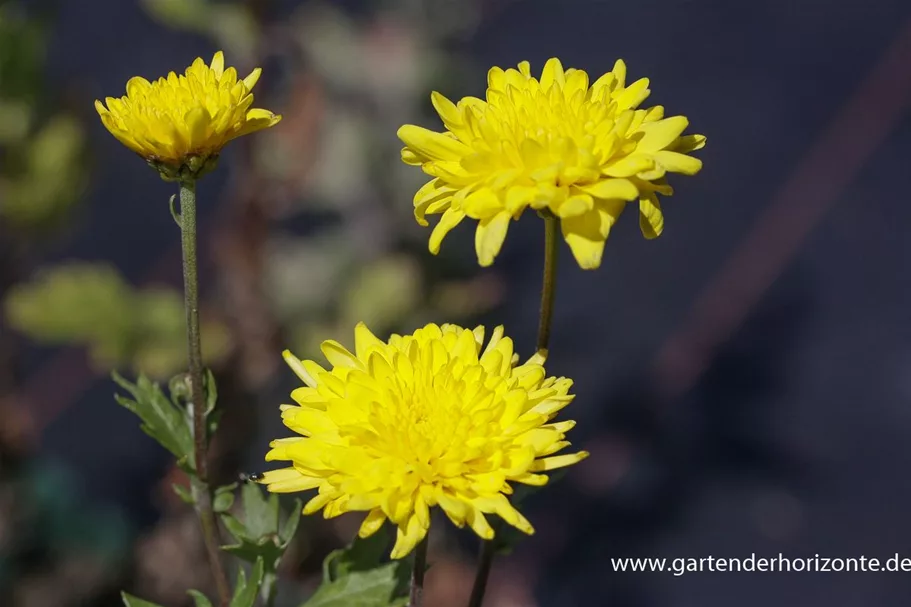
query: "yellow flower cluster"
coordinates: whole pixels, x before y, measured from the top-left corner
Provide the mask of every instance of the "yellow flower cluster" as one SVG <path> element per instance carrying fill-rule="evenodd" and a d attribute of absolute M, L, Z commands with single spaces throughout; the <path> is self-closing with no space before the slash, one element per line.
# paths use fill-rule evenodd
<path fill-rule="evenodd" d="M 540 80 L 531 75 L 529 62 L 521 62 L 516 69 L 491 68 L 485 100 L 468 96 L 455 104 L 439 93 L 432 93 L 432 101 L 447 131 L 440 133 L 412 125 L 402 126 L 397 134 L 406 146 L 401 153 L 405 163 L 420 166 L 432 179 L 414 196 L 415 218 L 426 226 L 425 214 L 443 214 L 430 236 L 429 250 L 436 254 L 445 235 L 466 217 L 477 220 L 476 251 L 480 265 L 490 265 L 501 248 L 511 219 L 517 219 L 527 207 L 559 216 L 563 234 L 579 265 L 586 269 L 599 267 L 607 235 L 628 201 L 639 200 L 641 230 L 648 239 L 661 235 L 664 221 L 657 194 L 670 195 L 672 190 L 665 180 L 666 173 L 696 174 L 702 167 L 701 161 L 686 154 L 703 146 L 706 138 L 700 135 L 682 135 L 689 122 L 683 115 L 665 118 L 663 106 L 638 109 L 650 94 L 648 79 L 642 78 L 626 86 L 626 67 L 623 61 L 591 84 L 585 70 L 564 69 L 560 61 L 554 57 L 545 64 Z"/>
<path fill-rule="evenodd" d="M 553 455 L 569 445 L 564 436 L 574 425 L 573 421 L 552 422 L 553 417 L 572 400 L 570 379 L 547 377 L 540 354 L 520 365 L 511 340 L 497 326 L 485 348 L 483 327 L 470 330 L 451 325 L 430 324 L 406 336 L 393 335 L 387 343 L 378 339 L 361 323 L 356 329 L 354 354 L 335 341 L 325 341 L 321 349 L 332 367 L 329 371 L 312 361 L 301 361 L 286 351 L 285 359 L 306 385 L 291 393 L 297 405 L 283 405 L 283 423 L 301 436 L 274 441 L 266 460 L 287 460 L 291 466 L 265 473 L 263 481 L 272 492 L 292 492 L 315 489 L 319 492 L 305 505 L 304 514 L 322 510 L 327 519 L 352 510 L 368 512 L 359 532 L 363 538 L 377 531 L 387 518 L 399 528 L 392 558 L 404 557 L 426 536 L 430 523 L 430 508 L 438 505 L 459 528 L 466 524 L 484 539 L 492 539 L 494 532 L 485 515 L 494 514 L 525 533 L 533 533 L 532 525 L 507 500 L 514 483 L 544 485 L 547 471 L 578 462 L 588 454 Z"/>
<path fill-rule="evenodd" d="M 205 160 L 218 154 L 222 147 L 232 139 L 273 126 L 281 120 L 281 116 L 264 109 L 251 108 L 254 98 L 251 92 L 260 77 L 261 69 L 257 68 L 244 79 L 239 79 L 234 67 L 225 68 L 223 52 L 218 51 L 209 66 L 200 57 L 180 76 L 172 72 L 165 78 L 152 82 L 140 77 L 131 78 L 126 86 L 127 95 L 119 99 L 107 97 L 104 104 L 96 100 L 95 106 L 105 127 L 122 143 L 148 161 L 175 169 L 187 164 L 202 166 Z"/>
<path fill-rule="evenodd" d="M 534 528 L 509 501 L 515 484 L 544 485 L 550 470 L 577 463 L 588 453 L 561 454 L 574 421 L 552 421 L 572 400 L 570 379 L 546 376 L 544 348 L 521 365 L 510 340 L 498 326 L 485 346 L 483 329 L 429 324 L 409 335 L 393 335 L 384 343 L 362 324 L 356 326 L 354 353 L 332 340 L 321 344 L 330 369 L 285 352 L 285 359 L 305 385 L 291 393 L 296 405 L 282 405 L 282 421 L 299 436 L 274 440 L 266 460 L 289 462 L 286 467 L 264 473 L 261 481 L 273 492 L 317 491 L 303 512 L 322 511 L 327 518 L 351 511 L 367 512 L 359 534 L 368 537 L 388 520 L 398 528 L 393 558 L 405 557 L 427 535 L 431 508 L 438 506 L 459 527 L 467 525 L 485 540 L 495 534 L 486 516 L 493 514 L 525 533 Z M 564 237 L 582 269 L 598 268 L 609 232 L 628 202 L 638 200 L 641 230 L 648 239 L 662 234 L 664 220 L 657 196 L 673 194 L 666 173 L 696 174 L 703 163 L 688 154 L 704 146 L 705 136 L 684 134 L 689 122 L 684 116 L 665 117 L 663 106 L 639 108 L 650 94 L 647 78 L 626 85 L 626 65 L 621 61 L 592 84 L 584 70 L 565 69 L 557 58 L 548 60 L 539 79 L 532 76 L 527 61 L 512 69 L 491 68 L 485 100 L 469 96 L 454 103 L 434 91 L 432 101 L 443 122 L 445 133 L 405 124 L 397 133 L 405 145 L 401 158 L 433 177 L 414 197 L 414 217 L 424 226 L 428 215 L 441 214 L 429 240 L 430 252 L 437 253 L 446 234 L 467 217 L 478 221 L 475 250 L 481 266 L 491 265 L 500 250 L 510 223 L 528 208 L 559 219 Z M 152 83 L 138 76 L 127 83 L 127 96 L 95 103 L 103 123 L 116 138 L 158 168 L 164 177 L 197 178 L 231 139 L 276 125 L 282 117 L 252 106 L 259 68 L 241 80 L 218 51 L 209 66 L 198 58 L 181 77 L 173 73 Z"/>

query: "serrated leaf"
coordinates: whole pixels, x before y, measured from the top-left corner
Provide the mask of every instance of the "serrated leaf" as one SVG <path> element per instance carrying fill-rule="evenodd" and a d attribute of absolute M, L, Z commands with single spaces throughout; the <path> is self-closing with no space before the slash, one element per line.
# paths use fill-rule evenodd
<path fill-rule="evenodd" d="M 248 533 L 248 537 L 259 538 L 278 533 L 279 506 L 278 495 L 269 492 L 267 497 L 260 486 L 254 483 L 245 483 L 242 489 L 242 496 L 244 511 L 244 524 Z"/>
<path fill-rule="evenodd" d="M 278 496 L 274 494 L 264 495 L 259 486 L 253 483 L 245 483 L 242 489 L 243 521 L 226 512 L 220 514 L 226 528 L 235 539 L 235 544 L 222 546 L 222 549 L 248 562 L 262 561 L 266 583 L 261 584 L 264 603 L 274 593 L 275 573 L 297 527 L 300 517 L 301 502 L 295 499 L 294 509 L 285 522 L 281 523 Z"/>
<path fill-rule="evenodd" d="M 192 495 L 191 491 L 186 487 L 176 484 L 172 484 L 172 488 L 173 490 L 183 502 L 189 505 L 195 505 L 195 500 Z"/>
<path fill-rule="evenodd" d="M 188 593 L 193 599 L 196 607 L 212 607 L 212 603 L 205 595 L 200 592 L 196 590 L 189 590 Z"/>
<path fill-rule="evenodd" d="M 115 394 L 115 400 L 140 418 L 142 422 L 141 429 L 178 458 L 186 458 L 192 466 L 193 443 L 190 428 L 187 423 L 184 411 L 175 406 L 164 394 L 158 385 L 141 374 L 135 385 L 129 382 L 115 372 L 113 376 L 115 382 L 130 393 L 132 398 Z"/>
<path fill-rule="evenodd" d="M 408 578 L 408 564 L 404 561 L 397 561 L 370 570 L 352 572 L 331 582 L 324 582 L 311 597 L 300 607 L 401 607 L 407 604 L 408 599 L 403 594 L 404 589 L 403 580 Z"/>
<path fill-rule="evenodd" d="M 264 574 L 264 564 L 262 559 L 257 559 L 248 582 L 244 571 L 240 569 L 233 597 L 230 603 L 230 607 L 252 607 L 256 599 Z"/>
<path fill-rule="evenodd" d="M 159 605 L 133 596 L 125 592 L 121 592 L 121 596 L 125 606 L 128 607 L 163 607 Z"/>

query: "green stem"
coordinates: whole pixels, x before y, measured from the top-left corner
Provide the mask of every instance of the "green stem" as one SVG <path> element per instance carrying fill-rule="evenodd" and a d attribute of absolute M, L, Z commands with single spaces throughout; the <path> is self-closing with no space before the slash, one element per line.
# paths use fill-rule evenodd
<path fill-rule="evenodd" d="M 419 543 L 415 550 L 415 555 L 410 587 L 410 594 L 409 607 L 421 607 L 423 603 L 423 598 L 424 580 L 426 568 L 429 534 L 428 530 L 428 535 Z"/>
<path fill-rule="evenodd" d="M 221 606 L 227 607 L 230 599 L 230 593 L 219 550 L 219 532 L 212 504 L 212 493 L 208 481 L 206 403 L 206 398 L 203 387 L 203 372 L 200 337 L 198 282 L 196 202 L 196 180 L 191 179 L 180 182 L 180 224 L 182 240 L 184 285 L 188 346 L 188 358 L 191 393 L 190 406 L 192 411 L 193 425 L 195 476 L 191 479 L 196 508 L 200 521 L 207 553 Z"/>
<path fill-rule="evenodd" d="M 555 287 L 556 271 L 559 243 L 558 234 L 559 220 L 548 212 L 544 217 L 545 227 L 545 252 L 539 323 L 537 343 L 537 350 L 546 352 L 549 346 L 555 294 Z"/>
<path fill-rule="evenodd" d="M 559 228 L 559 219 L 547 210 L 541 213 L 545 227 L 544 266 L 541 295 L 540 312 L 536 350 L 546 356 L 549 345 L 554 306 L 557 262 L 559 246 L 558 232 Z M 481 607 L 497 547 L 495 539 L 482 541 L 475 579 L 468 607 Z"/>
<path fill-rule="evenodd" d="M 489 576 L 496 548 L 495 540 L 484 540 L 482 543 L 479 555 L 478 566 L 469 602 L 468 607 L 481 607 L 486 589 Z"/>

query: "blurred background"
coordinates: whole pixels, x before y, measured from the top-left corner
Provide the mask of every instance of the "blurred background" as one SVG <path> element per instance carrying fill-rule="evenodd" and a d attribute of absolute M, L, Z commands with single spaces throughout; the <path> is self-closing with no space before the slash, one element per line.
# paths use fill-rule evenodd
<path fill-rule="evenodd" d="M 398 125 L 410 122 L 437 129 L 428 94 L 483 95 L 488 67 L 530 60 L 536 73 L 551 55 L 598 76 L 623 57 L 633 78 L 650 77 L 653 103 L 690 118 L 691 130 L 708 135 L 702 174 L 672 181 L 678 193 L 665 204 L 667 230 L 657 241 L 643 241 L 632 213 L 612 233 L 601 270 L 583 273 L 563 247 L 549 371 L 576 379 L 573 441 L 593 454 L 524 508 L 538 532 L 495 566 L 486 606 L 744 607 L 776 605 L 906 606 L 911 580 L 908 573 L 616 573 L 609 560 L 618 557 L 888 557 L 911 556 L 911 297 L 908 187 L 911 158 L 911 5 L 905 0 L 638 0 L 141 0 L 0 0 L 0 605 L 19 607 L 115 606 L 120 588 L 166 605 L 187 605 L 186 588 L 207 588 L 208 577 L 195 518 L 169 489 L 180 477 L 166 452 L 142 433 L 134 416 L 114 403 L 110 368 L 165 380 L 184 366 L 179 234 L 166 205 L 173 190 L 104 130 L 92 108 L 93 99 L 120 95 L 130 76 L 157 77 L 222 49 L 240 72 L 264 66 L 256 104 L 285 115 L 279 128 L 232 144 L 200 189 L 206 359 L 216 373 L 225 417 L 212 451 L 220 481 L 260 469 L 268 440 L 285 435 L 277 410 L 297 381 L 279 357 L 284 346 L 309 357 L 325 337 L 351 344 L 354 323 L 364 319 L 378 334 L 411 330 L 428 320 L 505 325 L 524 355 L 533 350 L 542 257 L 540 221 L 526 212 L 491 270 L 476 267 L 469 227 L 449 235 L 438 258 L 425 253 L 428 233 L 411 219 L 411 197 L 425 177 L 399 161 Z M 306 517 L 284 565 L 279 605 L 299 605 L 316 584 L 324 555 L 353 537 L 358 516 L 332 521 Z M 475 537 L 450 528 L 433 536 L 427 603 L 436 607 L 464 606 L 473 576 Z"/>

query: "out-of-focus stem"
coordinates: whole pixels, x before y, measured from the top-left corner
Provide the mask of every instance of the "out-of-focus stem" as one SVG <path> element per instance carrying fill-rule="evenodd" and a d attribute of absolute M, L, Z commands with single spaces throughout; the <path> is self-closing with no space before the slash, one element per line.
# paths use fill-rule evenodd
<path fill-rule="evenodd" d="M 415 555 L 410 588 L 410 594 L 409 607 L 421 607 L 423 603 L 424 575 L 425 576 L 429 538 L 425 536 L 415 549 Z"/>

